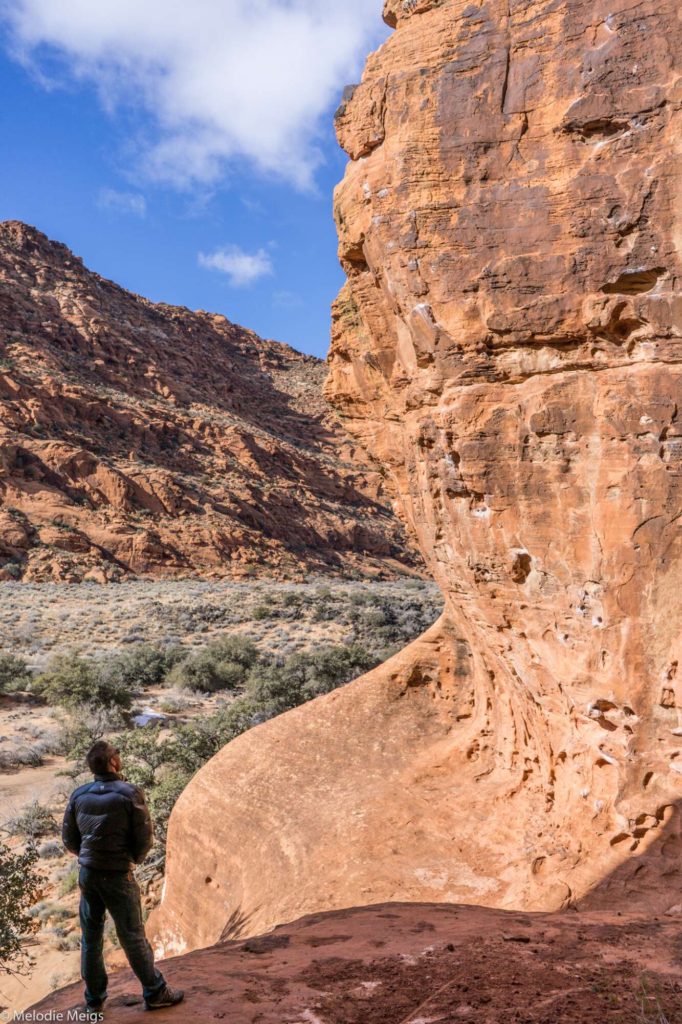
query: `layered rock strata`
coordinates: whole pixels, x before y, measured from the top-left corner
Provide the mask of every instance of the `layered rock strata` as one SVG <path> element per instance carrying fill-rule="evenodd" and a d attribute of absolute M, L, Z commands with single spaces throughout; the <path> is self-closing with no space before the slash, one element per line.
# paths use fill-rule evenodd
<path fill-rule="evenodd" d="M 129 577 L 238 576 L 258 571 L 267 576 L 296 577 L 311 571 L 345 573 L 362 569 L 381 574 L 419 563 L 392 513 L 392 497 L 380 473 L 363 458 L 321 397 L 325 363 L 258 336 L 218 315 L 149 302 L 88 271 L 68 249 L 20 222 L 0 223 L 0 579 L 81 581 Z"/>
<path fill-rule="evenodd" d="M 682 792 L 681 585 L 682 336 L 680 171 L 682 19 L 673 0 L 409 0 L 389 0 L 384 16 L 397 31 L 368 62 L 361 85 L 347 90 L 337 119 L 339 140 L 352 158 L 335 202 L 341 260 L 349 279 L 336 304 L 328 394 L 355 435 L 391 472 L 405 515 L 447 600 L 447 614 L 421 642 L 356 684 L 241 737 L 205 768 L 182 798 L 171 823 L 168 890 L 157 922 L 160 943 L 178 949 L 216 939 L 230 921 L 254 930 L 315 910 L 392 899 L 460 901 L 549 910 L 584 900 L 679 910 L 681 837 L 676 805 Z M 208 793 L 223 793 L 209 823 L 195 824 Z"/>

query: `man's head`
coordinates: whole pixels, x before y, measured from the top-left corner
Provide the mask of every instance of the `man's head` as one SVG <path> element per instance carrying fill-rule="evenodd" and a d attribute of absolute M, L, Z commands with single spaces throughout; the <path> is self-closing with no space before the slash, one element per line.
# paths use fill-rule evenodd
<path fill-rule="evenodd" d="M 94 775 L 100 775 L 110 773 L 119 773 L 122 766 L 121 758 L 118 750 L 105 740 L 99 740 L 91 747 L 86 756 L 86 760 L 89 768 Z"/>

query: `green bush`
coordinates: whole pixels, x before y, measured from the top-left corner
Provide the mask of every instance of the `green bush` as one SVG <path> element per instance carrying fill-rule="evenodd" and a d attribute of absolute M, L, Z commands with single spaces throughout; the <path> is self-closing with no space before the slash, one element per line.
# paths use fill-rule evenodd
<path fill-rule="evenodd" d="M 239 636 L 228 636 L 212 643 L 196 654 L 176 664 L 166 678 L 166 683 L 170 686 L 184 687 L 192 690 L 211 693 L 223 690 L 236 690 L 244 685 L 249 670 L 258 660 L 258 652 L 254 644 L 247 639 Z"/>
<path fill-rule="evenodd" d="M 264 710 L 273 714 L 278 714 L 343 685 L 379 664 L 379 659 L 357 644 L 342 646 L 324 646 L 315 651 L 299 653 L 290 656 L 282 663 L 266 663 L 256 665 L 250 673 L 247 684 L 248 695 Z"/>
<path fill-rule="evenodd" d="M 179 646 L 164 647 L 146 644 L 139 644 L 129 650 L 115 657 L 101 665 L 101 673 L 110 681 L 128 690 L 157 686 L 162 683 L 171 669 L 186 657 L 186 652 Z"/>
<path fill-rule="evenodd" d="M 37 855 L 33 848 L 21 853 L 17 853 L 11 850 L 4 844 L 0 842 L 0 971 L 7 973 L 19 973 L 26 965 L 27 956 L 21 940 L 33 925 L 30 909 L 35 902 L 43 879 L 35 870 Z"/>
<path fill-rule="evenodd" d="M 149 726 L 148 727 L 129 730 L 117 738 L 117 745 L 124 763 L 124 771 L 128 780 L 146 789 L 154 787 L 158 783 L 162 770 L 169 761 L 169 748 L 171 741 L 167 739 L 161 740 L 159 727 Z"/>
<path fill-rule="evenodd" d="M 176 768 L 169 771 L 154 788 L 149 795 L 150 811 L 154 822 L 155 836 L 158 843 L 164 845 L 166 841 L 168 821 L 173 808 L 179 797 L 191 779 L 191 774 Z"/>
<path fill-rule="evenodd" d="M 106 668 L 76 655 L 58 655 L 51 660 L 45 672 L 34 680 L 34 689 L 50 703 L 73 709 L 92 705 L 130 709 L 132 702 L 132 692 L 129 685 L 107 673 Z"/>
<path fill-rule="evenodd" d="M 265 663 L 256 667 L 249 676 L 247 684 L 247 693 L 257 706 L 273 715 L 279 714 L 303 703 L 305 699 L 304 695 L 305 679 L 305 655 L 296 655 L 281 664 Z"/>
<path fill-rule="evenodd" d="M 31 673 L 26 662 L 22 659 L 11 654 L 0 652 L 0 693 L 22 689 L 30 683 L 31 679 Z"/>

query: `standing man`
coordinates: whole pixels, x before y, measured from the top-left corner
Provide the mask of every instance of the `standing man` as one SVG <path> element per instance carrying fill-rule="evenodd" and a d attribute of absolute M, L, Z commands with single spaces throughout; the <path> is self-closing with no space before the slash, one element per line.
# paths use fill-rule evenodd
<path fill-rule="evenodd" d="M 120 944 L 132 969 L 142 984 L 145 1007 L 150 1010 L 177 1005 L 184 997 L 183 991 L 170 989 L 154 963 L 153 952 L 145 934 L 139 888 L 133 873 L 133 866 L 142 862 L 152 846 L 154 832 L 143 790 L 123 780 L 121 775 L 122 763 L 118 750 L 101 739 L 93 745 L 87 755 L 87 763 L 94 776 L 94 781 L 76 789 L 70 797 L 63 820 L 62 839 L 67 850 L 78 857 L 79 864 L 81 942 L 81 972 L 85 985 L 85 1000 L 89 1009 L 100 1010 L 107 996 L 107 976 L 103 955 L 103 934 L 105 910 L 113 919 Z"/>

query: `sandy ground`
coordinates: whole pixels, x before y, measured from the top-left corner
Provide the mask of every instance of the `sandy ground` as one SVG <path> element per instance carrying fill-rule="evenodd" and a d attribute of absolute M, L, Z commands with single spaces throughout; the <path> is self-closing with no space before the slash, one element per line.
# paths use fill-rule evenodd
<path fill-rule="evenodd" d="M 475 1024 L 676 1024 L 682 1022 L 682 938 L 676 921 L 601 913 L 527 914 L 453 905 L 389 904 L 307 917 L 259 939 L 225 943 L 164 963 L 168 982 L 185 989 L 186 999 L 181 1008 L 158 1011 L 155 1020 L 199 1024 L 221 1019 L 232 1024 L 455 1024 L 461 1020 Z M 140 1024 L 147 1021 L 134 977 L 127 970 L 113 976 L 103 1020 L 112 1024 Z M 79 984 L 53 994 L 35 1006 L 35 1010 L 64 1012 L 80 1005 L 81 989 Z"/>

